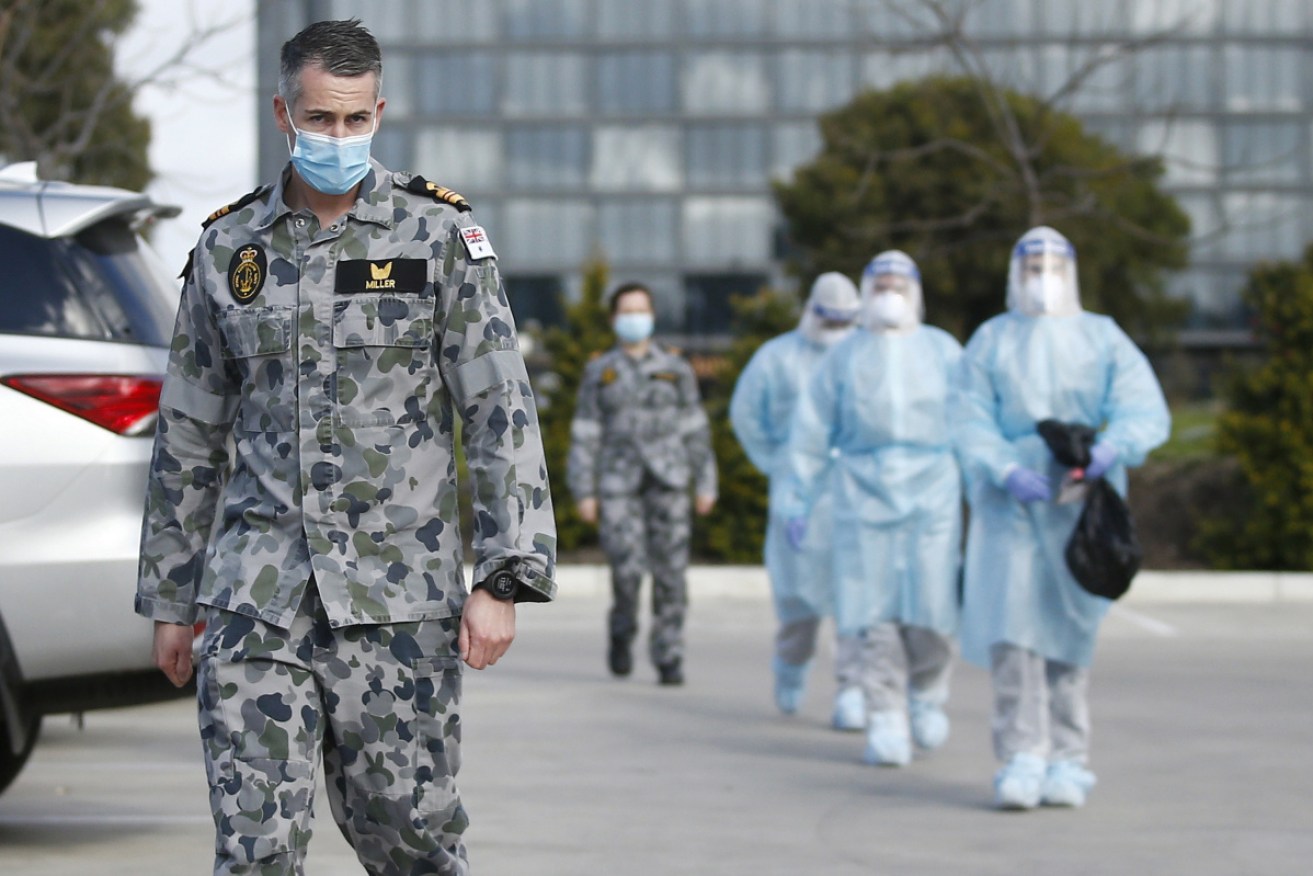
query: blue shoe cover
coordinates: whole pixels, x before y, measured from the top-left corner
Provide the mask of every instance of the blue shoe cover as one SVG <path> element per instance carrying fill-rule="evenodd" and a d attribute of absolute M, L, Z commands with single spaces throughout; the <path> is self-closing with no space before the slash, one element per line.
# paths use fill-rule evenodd
<path fill-rule="evenodd" d="M 1017 754 L 996 774 L 994 782 L 995 801 L 998 808 L 1008 810 L 1028 810 L 1038 805 L 1040 800 L 1041 786 L 1045 773 L 1045 763 L 1042 758 L 1031 754 Z"/>
<path fill-rule="evenodd" d="M 866 727 L 866 706 L 864 693 L 859 687 L 849 686 L 841 689 L 835 699 L 832 725 L 836 730 L 845 731 L 860 731 Z"/>
<path fill-rule="evenodd" d="M 909 704 L 910 720 L 912 736 L 917 746 L 925 750 L 932 750 L 941 747 L 949 737 L 950 729 L 949 719 L 940 705 L 913 697 Z"/>
<path fill-rule="evenodd" d="M 885 711 L 870 713 L 867 728 L 867 744 L 863 759 L 865 763 L 879 766 L 900 767 L 909 764 L 913 758 L 907 717 L 903 712 Z"/>
<path fill-rule="evenodd" d="M 1048 766 L 1041 788 L 1041 802 L 1044 806 L 1077 808 L 1084 805 L 1087 795 L 1096 783 L 1095 775 L 1075 761 L 1057 761 Z"/>
<path fill-rule="evenodd" d="M 774 694 L 777 707 L 784 714 L 791 715 L 797 713 L 802 701 L 805 687 L 808 664 L 789 664 L 775 657 L 773 664 L 775 680 Z"/>

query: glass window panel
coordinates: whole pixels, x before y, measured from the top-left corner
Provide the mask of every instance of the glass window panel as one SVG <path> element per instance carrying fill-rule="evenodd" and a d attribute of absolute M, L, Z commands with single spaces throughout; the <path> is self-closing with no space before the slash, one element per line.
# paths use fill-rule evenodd
<path fill-rule="evenodd" d="M 1070 108 L 1075 112 L 1122 111 L 1126 109 L 1126 96 L 1131 85 L 1133 69 L 1130 65 L 1114 62 L 1097 67 L 1074 89 L 1069 99 Z M 1083 63 L 1089 56 L 1085 52 L 1092 49 L 1083 49 L 1081 55 L 1075 59 L 1067 58 L 1068 69 L 1073 71 L 1079 68 L 1070 62 Z M 1059 89 L 1071 74 L 1067 73 L 1058 78 L 1056 86 L 1049 91 Z M 1098 51 L 1103 48 L 1095 46 L 1091 51 Z"/>
<path fill-rule="evenodd" d="M 766 4 L 758 0 L 685 0 L 685 19 L 688 32 L 696 37 L 757 36 L 766 33 Z"/>
<path fill-rule="evenodd" d="M 408 170 L 411 166 L 410 147 L 413 139 L 409 128 L 399 125 L 380 125 L 371 143 L 371 156 L 390 170 Z"/>
<path fill-rule="evenodd" d="M 1308 11 L 1308 0 L 1228 0 L 1222 8 L 1224 27 L 1227 33 L 1240 34 L 1250 34 L 1265 33 L 1285 35 L 1304 30 Z"/>
<path fill-rule="evenodd" d="M 770 258 L 774 213 L 770 200 L 763 198 L 731 197 L 725 198 L 691 197 L 684 202 L 682 227 L 685 259 L 689 263 L 707 266 L 738 266 L 743 263 L 754 265 L 766 263 Z"/>
<path fill-rule="evenodd" d="M 887 0 L 854 0 L 854 26 L 857 33 L 884 41 L 913 39 L 930 37 L 940 32 L 940 28 L 929 11 L 918 4 L 900 4 L 896 7 Z"/>
<path fill-rule="evenodd" d="M 1178 203 L 1191 219 L 1191 254 L 1193 259 L 1206 259 L 1216 257 L 1220 251 L 1219 242 L 1223 228 L 1219 213 L 1216 197 L 1213 193 L 1179 193 L 1174 196 Z"/>
<path fill-rule="evenodd" d="M 518 52 L 508 54 L 506 58 L 507 83 L 502 107 L 509 114 L 583 114 L 587 108 L 585 61 L 583 55 L 539 52 Z"/>
<path fill-rule="evenodd" d="M 1116 116 L 1096 116 L 1084 120 L 1084 126 L 1086 131 L 1099 137 L 1123 152 L 1134 153 L 1138 146 L 1138 132 L 1133 122 L 1124 117 Z"/>
<path fill-rule="evenodd" d="M 414 168 L 420 175 L 461 192 L 500 187 L 502 165 L 499 133 L 494 129 L 473 129 L 467 126 L 428 126 L 419 129 L 415 145 Z"/>
<path fill-rule="evenodd" d="M 774 33 L 787 39 L 799 37 L 845 37 L 850 34 L 852 25 L 849 2 L 845 0 L 776 0 L 774 20 Z"/>
<path fill-rule="evenodd" d="M 1121 33 L 1127 30 L 1124 3 L 1119 0 L 1103 0 L 1093 3 L 1088 0 L 1044 0 L 1039 4 L 1044 31 L 1053 36 L 1101 36 Z"/>
<path fill-rule="evenodd" d="M 689 125 L 686 136 L 686 184 L 693 188 L 761 188 L 767 177 L 767 131 L 762 125 L 740 124 L 722 124 L 718 125 Z"/>
<path fill-rule="evenodd" d="M 757 53 L 729 52 L 704 52 L 689 55 L 686 60 L 682 79 L 684 107 L 689 113 L 751 114 L 766 112 L 770 103 L 768 76 L 764 57 Z"/>
<path fill-rule="evenodd" d="M 1216 126 L 1209 121 L 1162 119 L 1144 122 L 1139 129 L 1135 151 L 1141 154 L 1162 156 L 1165 167 L 1164 182 L 1168 185 L 1188 185 L 1211 186 L 1217 183 L 1221 163 L 1218 146 Z"/>
<path fill-rule="evenodd" d="M 384 54 L 383 80 L 380 94 L 386 101 L 385 115 L 389 121 L 413 115 L 414 105 L 412 88 L 414 83 L 413 66 L 411 56 L 398 52 Z"/>
<path fill-rule="evenodd" d="M 415 15 L 410 22 L 411 31 L 421 42 L 445 45 L 464 45 L 477 42 L 494 42 L 498 37 L 498 27 L 497 4 L 489 2 L 453 2 L 449 0 L 442 5 L 446 8 L 435 9 L 436 4 L 426 0 L 420 14 Z M 377 0 L 370 0 L 371 5 L 380 5 Z"/>
<path fill-rule="evenodd" d="M 805 123 L 800 124 L 776 125 L 772 133 L 773 139 L 773 152 L 771 170 L 772 176 L 785 180 L 790 179 L 795 168 L 814 159 L 820 152 L 823 144 L 819 130 L 815 124 Z"/>
<path fill-rule="evenodd" d="M 625 191 L 674 191 L 682 184 L 679 131 L 675 128 L 656 125 L 636 126 L 599 127 L 595 130 L 591 178 L 592 185 L 599 189 Z"/>
<path fill-rule="evenodd" d="M 1225 100 L 1227 109 L 1234 111 L 1271 110 L 1291 111 L 1300 109 L 1303 49 L 1287 47 L 1227 45 L 1223 50 Z"/>
<path fill-rule="evenodd" d="M 587 35 L 590 16 L 586 0 L 502 0 L 504 6 L 503 33 L 511 39 L 522 41 L 546 41 L 579 38 Z M 460 6 L 475 5 L 480 1 L 486 5 L 486 0 L 467 1 Z"/>
<path fill-rule="evenodd" d="M 585 128 L 573 126 L 565 127 L 512 127 L 506 134 L 507 179 L 510 187 L 528 189 L 541 189 L 583 186 L 586 182 L 589 163 L 589 133 Z"/>
<path fill-rule="evenodd" d="M 1223 0 L 1156 0 L 1156 2 L 1131 2 L 1128 8 L 1129 17 L 1135 30 L 1141 35 L 1164 34 L 1169 31 L 1175 34 L 1207 34 L 1213 32 L 1218 21 Z"/>
<path fill-rule="evenodd" d="M 563 287 L 563 278 L 556 274 L 523 275 L 519 274 L 504 275 L 503 282 L 517 328 L 520 333 L 520 347 L 525 356 L 529 355 L 526 333 L 547 326 L 558 326 L 564 323 L 564 315 L 562 307 Z M 545 407 L 539 402 L 539 411 Z"/>
<path fill-rule="evenodd" d="M 333 4 L 333 12 L 330 18 L 340 19 L 359 18 L 364 26 L 382 43 L 411 40 L 412 27 L 417 11 L 413 0 L 391 0 L 385 3 L 372 2 L 366 3 L 359 0 L 337 0 Z M 383 59 L 387 62 L 386 52 Z"/>
<path fill-rule="evenodd" d="M 599 239 L 605 257 L 612 264 L 635 263 L 669 263 L 676 258 L 676 230 L 677 212 L 675 202 L 664 198 L 646 198 L 605 201 L 599 207 Z"/>
<path fill-rule="evenodd" d="M 576 268 L 589 257 L 593 242 L 592 207 L 583 201 L 554 198 L 550 199 L 518 199 L 507 203 L 503 210 L 502 250 L 497 251 L 500 257 L 517 268 L 529 266 L 558 266 L 564 268 Z"/>
<path fill-rule="evenodd" d="M 1234 193 L 1223 194 L 1222 201 L 1227 232 L 1222 239 L 1222 249 L 1225 256 L 1242 261 L 1297 259 L 1306 241 L 1304 221 L 1307 208 L 1300 196 L 1267 192 L 1257 193 Z"/>
<path fill-rule="evenodd" d="M 777 103 L 780 109 L 787 111 L 800 111 L 817 112 L 833 108 L 847 102 L 852 96 L 854 89 L 852 60 L 846 51 L 819 52 L 815 51 L 784 51 L 778 61 Z"/>
<path fill-rule="evenodd" d="M 954 63 L 942 49 L 933 49 L 926 51 L 919 50 L 903 52 L 877 52 L 862 57 L 860 75 L 861 85 L 880 90 L 888 89 L 898 82 L 915 80 L 953 69 Z"/>
<path fill-rule="evenodd" d="M 753 295 L 767 283 L 765 274 L 734 272 L 689 275 L 685 277 L 686 319 L 689 333 L 695 335 L 726 335 L 734 330 L 734 311 L 732 302 L 735 297 Z"/>
<path fill-rule="evenodd" d="M 972 6 L 966 20 L 967 31 L 973 36 L 996 37 L 1009 37 L 1029 35 L 1036 31 L 1032 0 L 982 0 Z"/>
<path fill-rule="evenodd" d="M 632 0 L 597 0 L 597 25 L 599 35 L 608 38 L 628 38 L 652 41 L 674 34 L 675 6 L 674 2 L 636 2 Z"/>
<path fill-rule="evenodd" d="M 1309 161 L 1304 141 L 1304 126 L 1292 121 L 1254 122 L 1249 120 L 1225 125 L 1222 129 L 1222 161 L 1229 183 L 1298 183 Z"/>
<path fill-rule="evenodd" d="M 1041 50 L 1037 49 L 1012 47 L 1007 49 L 985 50 L 980 53 L 986 68 L 993 79 L 1003 86 L 1027 93 L 1033 93 L 1038 87 Z M 961 72 L 959 67 L 954 73 Z"/>
<path fill-rule="evenodd" d="M 1134 100 L 1139 108 L 1152 111 L 1196 111 L 1207 110 L 1213 106 L 1215 90 L 1213 83 L 1213 50 L 1207 46 L 1156 46 L 1144 50 L 1135 60 Z"/>
<path fill-rule="evenodd" d="M 496 72 L 494 55 L 482 51 L 423 55 L 417 59 L 416 102 L 420 113 L 427 115 L 466 115 L 481 116 L 492 115 L 496 110 Z"/>
<path fill-rule="evenodd" d="M 676 85 L 674 56 L 668 52 L 630 51 L 605 53 L 597 59 L 597 104 L 604 113 L 634 115 L 649 113 L 669 112 L 675 109 L 676 98 L 675 93 Z"/>

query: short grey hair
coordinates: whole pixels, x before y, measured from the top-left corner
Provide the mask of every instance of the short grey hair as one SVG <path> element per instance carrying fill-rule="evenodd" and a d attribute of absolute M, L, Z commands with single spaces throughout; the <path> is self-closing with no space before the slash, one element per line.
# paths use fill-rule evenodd
<path fill-rule="evenodd" d="M 302 90 L 301 73 L 308 65 L 318 65 L 333 76 L 354 77 L 375 73 L 375 99 L 383 82 L 381 52 L 377 41 L 358 19 L 318 21 L 308 26 L 282 45 L 281 52 L 281 67 L 278 91 L 290 110 L 301 96 Z"/>

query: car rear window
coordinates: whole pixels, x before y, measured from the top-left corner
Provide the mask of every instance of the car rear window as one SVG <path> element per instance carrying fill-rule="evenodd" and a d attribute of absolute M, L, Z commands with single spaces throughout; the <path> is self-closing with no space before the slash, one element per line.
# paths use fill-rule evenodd
<path fill-rule="evenodd" d="M 52 336 L 169 346 L 177 298 L 158 262 L 123 219 L 111 219 L 86 229 L 74 237 L 51 239 L 38 237 L 0 224 L 0 333 Z"/>

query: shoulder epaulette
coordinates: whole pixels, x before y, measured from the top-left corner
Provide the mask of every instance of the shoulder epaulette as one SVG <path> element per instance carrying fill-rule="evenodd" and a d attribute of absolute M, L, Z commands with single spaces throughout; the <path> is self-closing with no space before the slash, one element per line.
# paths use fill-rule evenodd
<path fill-rule="evenodd" d="M 406 185 L 406 189 L 417 194 L 430 196 L 439 203 L 445 203 L 456 208 L 458 211 L 469 212 L 472 208 L 468 201 L 461 195 L 454 191 L 426 180 L 422 176 L 414 175 Z"/>
<path fill-rule="evenodd" d="M 231 203 L 211 213 L 202 223 L 202 228 L 207 228 L 220 218 L 235 210 L 240 209 L 255 200 L 272 187 L 265 185 L 259 187 Z"/>

